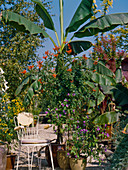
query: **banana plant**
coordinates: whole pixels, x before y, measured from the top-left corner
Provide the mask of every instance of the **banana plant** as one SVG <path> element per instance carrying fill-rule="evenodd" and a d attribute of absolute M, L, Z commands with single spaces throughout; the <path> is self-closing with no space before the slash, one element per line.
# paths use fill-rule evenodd
<path fill-rule="evenodd" d="M 52 18 L 40 0 L 31 0 L 33 1 L 35 5 L 35 9 L 37 13 L 43 21 L 44 26 L 48 29 L 52 30 L 55 33 L 57 41 L 58 44 L 56 44 L 52 37 L 48 35 L 46 31 L 42 29 L 37 25 L 30 21 L 24 17 L 18 14 L 8 10 L 2 11 L 2 19 L 10 25 L 14 26 L 17 30 L 28 33 L 33 34 L 40 34 L 42 38 L 49 38 L 52 42 L 54 46 L 60 46 L 61 44 L 61 52 L 63 51 L 67 37 L 69 33 L 73 33 L 73 35 L 70 39 L 69 42 L 72 48 L 72 50 L 73 54 L 77 54 L 81 52 L 86 50 L 91 47 L 92 43 L 88 41 L 73 41 L 71 40 L 75 37 L 82 38 L 88 36 L 92 36 L 100 32 L 104 32 L 109 31 L 120 25 L 124 25 L 128 23 L 128 13 L 117 13 L 103 16 L 99 17 L 96 19 L 91 21 L 86 24 L 81 28 L 79 27 L 83 24 L 93 16 L 93 9 L 92 11 L 93 0 L 82 0 L 79 5 L 75 12 L 74 16 L 73 16 L 69 25 L 64 32 L 63 27 L 63 0 L 59 0 L 60 14 L 60 20 L 61 40 L 59 40 L 59 37 L 55 28 L 54 22 L 53 22 Z"/>
<path fill-rule="evenodd" d="M 49 38 L 55 47 L 56 46 L 61 46 L 60 51 L 63 55 L 64 49 L 68 49 L 68 45 L 69 43 L 71 50 L 72 48 L 72 52 L 71 54 L 75 55 L 87 50 L 88 49 L 93 45 L 90 41 L 85 41 L 81 40 L 77 41 L 73 41 L 73 38 L 77 37 L 78 38 L 82 38 L 91 36 L 96 35 L 96 34 L 101 32 L 101 33 L 109 31 L 115 28 L 120 25 L 123 25 L 128 24 L 128 13 L 118 13 L 102 16 L 99 17 L 91 21 L 89 19 L 93 16 L 93 9 L 92 11 L 93 0 L 83 0 L 81 1 L 72 18 L 68 27 L 67 27 L 65 31 L 64 32 L 63 25 L 63 0 L 59 0 L 60 14 L 60 39 L 55 27 L 55 25 L 52 19 L 52 18 L 40 0 L 32 0 L 32 1 L 35 5 L 35 9 L 37 13 L 43 21 L 43 23 L 46 29 L 48 29 L 52 30 L 55 34 L 57 41 L 57 45 L 55 40 L 43 29 L 39 26 L 20 15 L 11 11 L 6 10 L 1 12 L 1 18 L 8 24 L 14 27 L 18 30 L 27 33 L 33 34 L 35 35 L 40 34 L 41 38 Z M 111 88 L 111 83 L 115 84 L 114 80 L 113 79 L 112 72 L 108 71 L 108 69 L 107 68 L 107 73 L 111 73 L 110 74 L 106 76 L 106 70 L 104 66 L 101 67 L 101 64 L 97 63 L 96 70 L 98 72 L 93 74 L 90 71 L 89 74 L 92 75 L 92 80 L 96 83 L 98 83 L 105 86 L 106 88 L 106 82 Z M 88 63 L 87 65 L 90 70 L 92 67 L 92 62 L 89 58 L 87 61 Z M 31 99 L 34 94 L 34 90 L 30 90 L 32 91 L 28 94 L 28 98 Z M 67 38 L 70 33 L 72 33 L 72 36 L 67 44 L 64 43 L 67 41 Z M 99 71 L 99 68 L 103 68 L 101 69 Z M 31 87 L 35 87 L 35 85 Z M 23 89 L 19 87 L 18 92 L 20 88 Z M 87 24 L 88 19 L 89 21 Z M 83 26 L 81 25 L 86 24 Z"/>

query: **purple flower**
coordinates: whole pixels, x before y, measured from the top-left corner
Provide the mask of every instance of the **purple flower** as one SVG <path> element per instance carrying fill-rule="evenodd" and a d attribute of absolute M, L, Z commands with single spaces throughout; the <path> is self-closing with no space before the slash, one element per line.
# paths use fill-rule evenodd
<path fill-rule="evenodd" d="M 62 111 L 65 113 L 65 110 Z"/>
<path fill-rule="evenodd" d="M 45 111 L 46 114 L 48 114 L 48 111 Z"/>
<path fill-rule="evenodd" d="M 67 95 L 69 96 L 71 94 L 68 93 Z"/>
<path fill-rule="evenodd" d="M 79 135 L 79 132 L 78 133 Z"/>
<path fill-rule="evenodd" d="M 75 158 L 77 158 L 77 155 L 75 155 Z"/>
<path fill-rule="evenodd" d="M 82 122 L 85 123 L 85 121 Z"/>
<path fill-rule="evenodd" d="M 72 96 L 75 96 L 75 93 L 73 93 Z"/>
<path fill-rule="evenodd" d="M 68 156 L 71 154 L 67 153 L 67 157 Z"/>
<path fill-rule="evenodd" d="M 89 116 L 87 115 L 88 120 L 89 118 Z"/>
<path fill-rule="evenodd" d="M 63 105 L 63 103 L 60 104 Z"/>
<path fill-rule="evenodd" d="M 81 133 L 83 130 L 84 129 L 81 129 Z"/>
<path fill-rule="evenodd" d="M 59 114 L 59 117 L 61 117 L 61 114 Z"/>
<path fill-rule="evenodd" d="M 74 108 L 73 111 L 74 112 L 75 112 Z"/>
<path fill-rule="evenodd" d="M 56 130 L 53 131 L 56 133 Z"/>
<path fill-rule="evenodd" d="M 70 119 L 73 120 L 73 118 Z"/>
<path fill-rule="evenodd" d="M 55 108 L 55 110 L 58 110 L 58 108 Z"/>
<path fill-rule="evenodd" d="M 109 137 L 109 136 L 108 132 L 106 136 Z"/>
<path fill-rule="evenodd" d="M 83 126 L 86 126 L 84 123 Z"/>
<path fill-rule="evenodd" d="M 79 124 L 77 127 L 78 130 L 79 126 Z"/>
<path fill-rule="evenodd" d="M 67 99 L 64 99 L 64 101 L 67 101 Z"/>
<path fill-rule="evenodd" d="M 85 131 L 87 132 L 89 130 L 86 129 Z"/>
<path fill-rule="evenodd" d="M 105 127 L 107 127 L 107 124 L 105 124 Z"/>
<path fill-rule="evenodd" d="M 50 108 L 47 109 L 50 110 Z"/>
<path fill-rule="evenodd" d="M 100 131 L 100 129 L 101 128 L 97 127 L 97 131 Z"/>
<path fill-rule="evenodd" d="M 66 107 L 68 107 L 68 104 L 66 104 Z"/>
<path fill-rule="evenodd" d="M 106 147 L 105 149 L 105 153 L 107 151 Z"/>
<path fill-rule="evenodd" d="M 78 123 L 79 123 L 78 119 L 77 122 Z"/>
<path fill-rule="evenodd" d="M 68 113 L 64 112 L 65 115 Z"/>

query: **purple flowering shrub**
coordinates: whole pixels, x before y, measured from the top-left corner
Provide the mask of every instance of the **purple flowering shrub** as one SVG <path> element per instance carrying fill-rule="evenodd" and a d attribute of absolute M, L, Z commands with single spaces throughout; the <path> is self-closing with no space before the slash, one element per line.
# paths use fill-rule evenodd
<path fill-rule="evenodd" d="M 103 129 L 103 126 L 95 125 L 91 116 L 91 115 L 84 114 L 82 113 L 72 119 L 72 123 L 70 125 L 70 135 L 67 141 L 67 147 L 68 153 L 67 151 L 67 156 L 76 157 L 74 158 L 79 159 L 81 156 L 82 155 L 86 157 L 91 156 L 91 154 L 94 158 L 99 160 L 99 163 L 101 160 L 98 153 L 100 153 L 104 150 L 107 150 L 101 145 L 100 144 L 100 140 L 105 138 L 109 136 L 106 132 L 105 129 L 106 124 Z"/>

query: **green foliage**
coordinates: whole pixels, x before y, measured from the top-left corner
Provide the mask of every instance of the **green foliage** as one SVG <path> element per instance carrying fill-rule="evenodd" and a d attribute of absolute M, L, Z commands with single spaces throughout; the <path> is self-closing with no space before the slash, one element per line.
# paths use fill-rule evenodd
<path fill-rule="evenodd" d="M 9 89 L 8 90 L 9 95 L 10 94 L 11 98 L 15 98 L 14 93 L 17 87 L 21 82 L 24 78 L 21 73 L 23 69 L 27 69 L 28 65 L 32 65 L 37 59 L 38 61 L 38 57 L 36 53 L 38 48 L 43 46 L 42 45 L 43 41 L 39 38 L 41 37 L 37 35 L 36 36 L 28 34 L 22 32 L 18 32 L 15 28 L 10 26 L 6 24 L 4 20 L 0 20 L 0 62 L 5 72 L 5 77 L 8 82 Z M 34 22 L 42 28 L 39 29 L 43 28 L 43 24 L 40 24 L 39 18 L 37 14 L 34 12 L 34 7 L 33 3 L 26 1 L 28 0 L 15 1 L 5 0 L 1 2 L 0 3 L 0 10 L 3 11 L 5 10 L 11 14 L 9 15 L 11 18 L 12 11 L 16 13 L 26 17 L 27 18 L 32 22 Z M 43 2 L 45 6 L 49 11 L 50 9 L 50 4 L 46 2 Z"/>
<path fill-rule="evenodd" d="M 110 159 L 111 163 L 111 169 L 115 170 L 117 169 L 122 170 L 123 168 L 127 168 L 128 164 L 128 135 L 123 133 L 122 134 L 123 129 L 128 122 L 128 120 L 126 116 L 125 116 L 121 118 L 120 122 L 119 122 L 114 125 L 113 132 L 113 140 L 116 142 L 114 142 L 116 149 L 113 155 L 112 155 Z"/>

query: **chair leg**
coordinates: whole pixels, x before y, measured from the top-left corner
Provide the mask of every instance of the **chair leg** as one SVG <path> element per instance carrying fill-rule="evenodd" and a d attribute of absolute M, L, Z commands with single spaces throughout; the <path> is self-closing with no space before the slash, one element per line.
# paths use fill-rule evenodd
<path fill-rule="evenodd" d="M 16 170 L 18 170 L 19 162 L 20 153 L 21 149 L 21 146 L 19 144 L 19 149 L 17 159 L 17 165 Z"/>
<path fill-rule="evenodd" d="M 54 165 L 53 160 L 52 151 L 51 144 L 48 145 L 49 147 L 50 154 L 52 166 L 52 170 L 54 170 Z"/>

